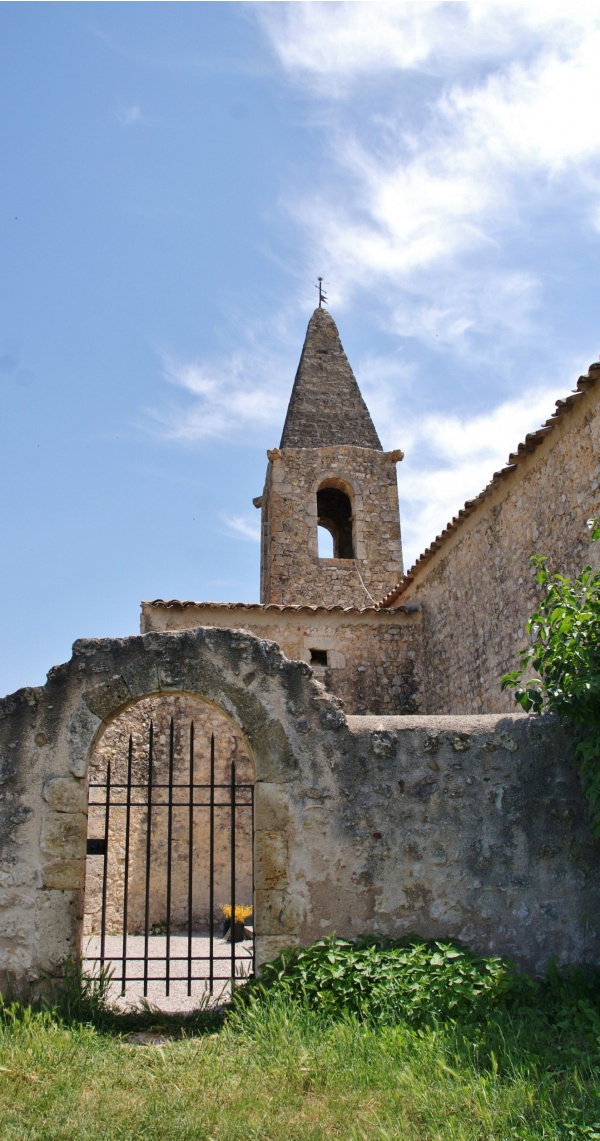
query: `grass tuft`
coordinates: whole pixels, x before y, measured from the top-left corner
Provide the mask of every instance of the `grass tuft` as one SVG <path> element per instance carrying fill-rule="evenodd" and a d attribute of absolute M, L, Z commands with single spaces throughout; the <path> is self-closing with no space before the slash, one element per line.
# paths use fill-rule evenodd
<path fill-rule="evenodd" d="M 121 1014 L 107 1007 L 102 978 L 93 986 L 74 970 L 64 998 L 37 1010 L 14 1002 L 0 1006 L 0 1131 L 3 1141 L 204 1141 L 314 1141 L 332 1138 L 354 1141 L 600 1141 L 600 996 L 596 979 L 577 972 L 562 974 L 554 970 L 539 984 L 507 972 L 514 985 L 474 990 L 470 1007 L 454 1003 L 452 985 L 441 991 L 433 946 L 421 943 L 431 958 L 422 980 L 425 995 L 418 1016 L 375 1015 L 376 1005 L 353 999 L 336 1004 L 315 1002 L 310 991 L 291 993 L 289 969 L 277 985 L 281 960 L 268 985 L 250 987 L 220 1018 L 201 1010 L 191 1017 L 163 1016 L 152 1010 Z M 464 969 L 498 981 L 498 960 L 487 974 L 482 963 L 466 959 Z M 311 954 L 320 962 L 331 952 L 331 941 L 324 941 Z M 402 989 L 394 977 L 390 984 L 394 1003 Z M 342 955 L 362 954 L 366 943 Z"/>

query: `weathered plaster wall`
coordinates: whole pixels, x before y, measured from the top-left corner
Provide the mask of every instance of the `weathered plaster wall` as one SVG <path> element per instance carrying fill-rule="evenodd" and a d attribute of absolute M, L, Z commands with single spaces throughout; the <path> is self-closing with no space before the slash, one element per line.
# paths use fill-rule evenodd
<path fill-rule="evenodd" d="M 553 718 L 513 714 L 460 717 L 348 718 L 353 743 L 339 787 L 345 806 L 340 814 L 362 864 L 359 882 L 365 885 L 361 908 L 371 891 L 369 906 L 352 922 L 354 931 L 368 919 L 369 929 L 397 935 L 412 931 L 432 937 L 451 936 L 482 953 L 501 953 L 537 972 L 543 969 L 553 953 L 560 962 L 597 962 L 600 951 L 600 878 L 598 871 L 599 842 L 595 840 L 570 751 L 570 739 Z M 346 890 L 348 908 L 352 892 Z"/>
<path fill-rule="evenodd" d="M 413 582 L 401 599 L 419 603 L 422 609 L 421 710 L 434 713 L 490 712 L 515 709 L 512 695 L 501 693 L 499 679 L 503 672 L 517 667 L 517 651 L 527 643 L 526 624 L 541 595 L 528 557 L 533 553 L 549 555 L 549 568 L 570 575 L 578 574 L 593 555 L 585 522 L 600 511 L 600 411 L 598 385 L 584 378 L 585 387 L 537 447 L 526 446 L 517 453 L 515 467 L 490 488 L 490 492 L 416 569 Z M 590 369 L 590 377 L 598 377 L 599 366 Z"/>
<path fill-rule="evenodd" d="M 541 970 L 553 954 L 561 962 L 597 962 L 600 952 L 598 855 L 565 732 L 552 720 L 521 716 L 344 718 L 334 699 L 313 678 L 305 663 L 286 661 L 276 646 L 238 631 L 199 628 L 179 633 L 76 643 L 71 662 L 52 671 L 46 687 L 19 691 L 0 705 L 0 755 L 2 763 L 0 898 L 0 969 L 4 981 L 23 991 L 45 975 L 58 975 L 67 956 L 80 948 L 83 908 L 88 764 L 96 743 L 113 717 L 138 698 L 157 693 L 186 693 L 206 697 L 224 710 L 245 735 L 256 769 L 255 914 L 259 962 L 271 958 L 284 944 L 307 943 L 328 931 L 350 936 L 368 932 L 397 935 L 409 932 L 459 938 L 478 951 L 504 953 L 532 969 Z"/>
<path fill-rule="evenodd" d="M 277 642 L 289 659 L 310 662 L 310 649 L 327 650 L 329 666 L 313 666 L 314 676 L 325 684 L 326 688 L 343 702 L 347 714 L 401 714 L 419 712 L 422 700 L 420 678 L 421 642 L 420 613 L 376 611 L 374 607 L 360 610 L 301 607 L 286 609 L 272 605 L 163 602 L 142 602 L 141 633 L 182 630 L 208 624 L 223 628 L 244 629 L 259 637 Z"/>
<path fill-rule="evenodd" d="M 269 461 L 262 501 L 261 598 L 262 603 L 364 606 L 386 594 L 403 574 L 396 468 L 401 452 L 385 452 L 363 447 L 336 445 L 331 447 L 274 449 L 268 452 Z M 317 520 L 317 492 L 323 481 L 339 479 L 348 491 L 352 504 L 355 559 L 320 559 L 318 553 Z"/>

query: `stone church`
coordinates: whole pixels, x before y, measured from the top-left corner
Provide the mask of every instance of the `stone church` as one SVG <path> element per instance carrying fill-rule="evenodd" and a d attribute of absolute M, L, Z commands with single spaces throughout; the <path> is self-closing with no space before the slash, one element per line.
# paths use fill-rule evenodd
<path fill-rule="evenodd" d="M 548 555 L 550 567 L 572 576 L 594 557 L 585 520 L 600 513 L 600 363 L 592 364 L 542 427 L 527 436 L 478 496 L 466 503 L 409 570 L 403 568 L 396 470 L 402 451 L 384 452 L 329 312 L 318 308 L 310 320 L 279 447 L 270 450 L 263 494 L 253 500 L 262 517 L 261 601 L 253 604 L 163 600 L 142 603 L 142 637 L 78 640 L 71 660 L 50 670 L 45 686 L 26 687 L 0 701 L 0 986 L 26 995 L 63 974 L 67 960 L 82 953 L 83 933 L 120 931 L 123 979 L 128 937 L 147 944 L 153 930 L 187 932 L 189 978 L 207 956 L 192 949 L 220 904 L 252 906 L 256 966 L 293 944 L 307 944 L 327 934 L 454 938 L 480 953 L 506 955 L 533 971 L 543 971 L 552 955 L 560 964 L 600 962 L 598 850 L 566 726 L 515 712 L 511 697 L 500 692 L 499 677 L 516 661 L 539 590 L 528 559 L 533 551 Z M 237 808 L 233 761 L 245 798 Z M 230 829 L 230 856 L 216 841 Z M 137 800 L 138 826 L 129 828 L 129 811 Z M 194 722 L 199 746 L 192 761 L 192 731 Z M 208 879 L 201 851 L 211 850 Z M 236 940 L 230 955 L 233 984 Z"/>
<path fill-rule="evenodd" d="M 278 643 L 288 658 L 309 662 L 315 674 L 351 715 L 495 713 L 514 709 L 511 696 L 500 692 L 499 676 L 516 665 L 517 652 L 526 642 L 525 625 L 538 597 L 528 557 L 535 551 L 549 556 L 552 568 L 576 575 L 591 556 L 586 520 L 600 511 L 600 467 L 599 364 L 595 364 L 539 430 L 528 435 L 478 497 L 468 502 L 406 574 L 403 568 L 396 465 L 404 457 L 400 449 L 385 453 L 330 314 L 319 307 L 310 319 L 279 446 L 267 452 L 268 464 L 263 494 L 253 500 L 262 517 L 260 604 L 158 600 L 142 603 L 141 632 L 185 630 L 199 625 L 243 629 Z M 332 558 L 319 553 L 318 529 L 330 532 Z"/>

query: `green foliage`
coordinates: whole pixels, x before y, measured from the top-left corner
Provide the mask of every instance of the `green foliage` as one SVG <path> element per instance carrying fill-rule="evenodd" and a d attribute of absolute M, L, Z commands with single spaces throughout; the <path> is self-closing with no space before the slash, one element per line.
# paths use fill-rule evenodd
<path fill-rule="evenodd" d="M 528 980 L 518 977 L 510 964 L 499 958 L 481 958 L 454 944 L 414 939 L 395 942 L 370 939 L 352 942 L 332 937 L 320 941 L 307 948 L 292 948 L 261 969 L 260 987 L 277 990 L 296 1001 L 300 1001 L 329 1018 L 343 1017 L 347 1012 L 377 1023 L 403 1021 L 414 1028 L 432 1022 L 452 1020 L 476 1021 L 486 1017 L 489 1011 L 527 989 Z"/>
<path fill-rule="evenodd" d="M 514 689 L 515 700 L 527 712 L 551 711 L 573 725 L 577 736 L 575 751 L 579 760 L 584 791 L 594 813 L 596 833 L 600 836 L 600 572 L 594 573 L 588 565 L 580 576 L 571 579 L 560 574 L 549 574 L 546 557 L 536 555 L 530 560 L 537 569 L 536 579 L 544 591 L 542 600 L 526 626 L 533 643 L 520 653 L 521 668 L 503 675 L 501 682 L 502 689 Z M 588 521 L 593 541 L 600 539 L 600 525 L 596 518 Z M 537 671 L 538 677 L 524 679 L 524 674 Z"/>
<path fill-rule="evenodd" d="M 49 1011 L 56 1011 L 67 1024 L 79 1023 L 84 1024 L 92 1024 L 98 1027 L 110 1024 L 113 1014 L 108 999 L 112 970 L 104 969 L 94 976 L 89 976 L 83 971 L 83 961 L 70 959 L 66 962 L 64 976 L 60 988 L 52 998 L 43 1000 L 43 1007 Z"/>
<path fill-rule="evenodd" d="M 499 960 L 477 959 L 458 948 L 415 940 L 405 945 L 327 940 L 266 967 L 271 985 L 251 988 L 246 1004 L 239 1000 L 212 1027 L 189 1016 L 178 1025 L 155 1011 L 153 1029 L 162 1029 L 158 1045 L 138 1043 L 157 1037 L 130 1032 L 147 1026 L 146 1015 L 115 1016 L 111 1027 L 96 994 L 90 1003 L 88 983 L 74 969 L 62 1008 L 35 1010 L 23 1004 L 0 1004 L 0 1133 L 3 1141 L 275 1141 L 319 1141 L 329 1137 L 355 1141 L 600 1141 L 600 992 L 594 976 L 552 969 L 541 983 L 515 978 L 509 967 L 505 985 L 498 987 Z M 430 987 L 429 1012 L 419 1024 L 354 1014 L 352 978 L 361 984 L 346 955 L 371 964 L 372 983 L 382 982 L 381 1000 L 394 993 L 395 975 L 405 973 L 417 1003 Z M 332 1018 L 315 998 L 316 982 L 325 988 L 341 966 L 346 970 L 346 998 L 334 1001 Z M 462 1005 L 453 1001 L 452 990 L 461 990 L 455 968 L 459 963 L 472 997 Z M 410 960 L 389 973 L 385 952 L 403 952 Z M 295 987 L 292 960 L 302 962 L 306 985 Z M 445 1022 L 431 1012 L 450 1008 L 453 1012 Z"/>

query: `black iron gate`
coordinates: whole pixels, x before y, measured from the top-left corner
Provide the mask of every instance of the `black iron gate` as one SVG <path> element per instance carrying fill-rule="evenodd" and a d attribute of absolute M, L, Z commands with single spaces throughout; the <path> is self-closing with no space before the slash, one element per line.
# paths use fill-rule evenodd
<path fill-rule="evenodd" d="M 93 971 L 108 970 L 122 997 L 131 993 L 160 1002 L 159 991 L 169 998 L 174 994 L 196 996 L 230 993 L 234 985 L 254 971 L 254 923 L 248 907 L 240 907 L 236 861 L 241 833 L 246 839 L 244 859 L 252 861 L 254 826 L 254 785 L 237 783 L 235 762 L 228 764 L 227 781 L 218 783 L 215 778 L 215 740 L 212 734 L 203 757 L 198 755 L 193 722 L 189 725 L 188 757 L 175 756 L 174 721 L 170 720 L 167 756 L 157 757 L 154 725 L 151 721 L 143 761 L 143 780 L 134 779 L 134 742 L 131 735 L 122 780 L 116 779 L 109 762 L 104 779 L 90 781 L 89 807 L 102 822 L 88 838 L 87 854 L 102 859 L 100 925 L 95 938 L 89 939 L 83 958 Z M 215 873 L 218 858 L 221 886 L 225 864 L 229 900 L 225 908 L 215 896 Z M 194 899 L 201 882 L 207 905 L 203 923 L 194 912 Z M 139 918 L 132 921 L 132 875 L 136 873 Z M 159 895 L 165 918 L 159 926 L 153 920 Z M 107 906 L 110 897 L 112 916 L 110 931 L 107 925 Z M 177 917 L 173 912 L 174 888 L 179 898 Z M 116 889 L 111 879 L 111 868 L 118 868 Z M 253 868 L 251 873 L 250 907 L 254 896 Z M 115 908 L 120 912 L 115 931 Z M 246 885 L 249 871 L 244 867 Z M 185 914 L 182 920 L 182 893 Z"/>

